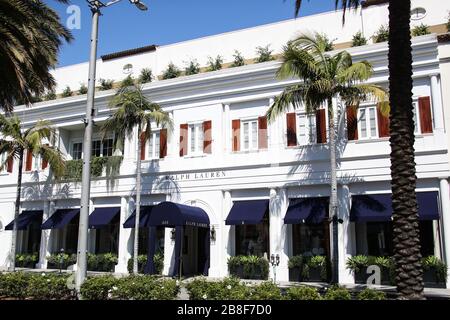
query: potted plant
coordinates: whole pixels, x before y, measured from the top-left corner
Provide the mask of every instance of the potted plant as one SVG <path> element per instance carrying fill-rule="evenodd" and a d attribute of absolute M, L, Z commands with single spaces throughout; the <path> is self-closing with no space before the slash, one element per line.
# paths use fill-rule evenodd
<path fill-rule="evenodd" d="M 288 266 L 289 270 L 289 281 L 297 281 L 297 282 L 301 281 L 301 275 L 303 263 L 303 256 L 301 255 L 297 255 L 289 258 Z"/>
<path fill-rule="evenodd" d="M 239 278 L 243 278 L 244 277 L 242 260 L 242 256 L 233 256 L 228 259 L 228 267 L 230 275 L 235 276 Z"/>
<path fill-rule="evenodd" d="M 366 271 L 367 271 L 367 267 L 369 266 L 369 257 L 361 254 L 348 258 L 346 264 L 348 270 L 352 271 L 355 278 L 355 283 L 366 283 L 369 276 Z"/>
<path fill-rule="evenodd" d="M 313 256 L 307 258 L 303 266 L 302 271 L 302 278 L 305 280 L 315 282 L 320 282 L 327 281 L 328 276 L 327 267 L 327 260 L 325 256 Z"/>
<path fill-rule="evenodd" d="M 268 273 L 269 265 L 267 259 L 253 255 L 245 256 L 241 257 L 243 266 L 243 275 L 245 279 L 255 279 L 266 280 L 268 277 Z"/>
<path fill-rule="evenodd" d="M 445 288 L 446 284 L 447 276 L 447 265 L 441 261 L 441 260 L 434 256 L 429 256 L 422 259 L 422 264 L 424 272 L 423 277 L 424 285 L 430 287 L 434 287 Z"/>
<path fill-rule="evenodd" d="M 373 264 L 374 264 L 380 267 L 381 275 L 380 274 L 381 280 L 381 284 L 384 285 L 394 285 L 394 268 L 393 259 L 390 257 L 383 256 L 379 256 L 374 258 Z"/>

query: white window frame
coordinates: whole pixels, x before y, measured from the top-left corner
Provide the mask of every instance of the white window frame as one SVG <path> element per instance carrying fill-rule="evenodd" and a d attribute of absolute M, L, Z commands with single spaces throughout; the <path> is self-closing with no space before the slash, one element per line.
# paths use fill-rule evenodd
<path fill-rule="evenodd" d="M 311 145 L 317 143 L 317 130 L 316 117 L 315 113 L 308 113 L 304 112 L 296 112 L 296 124 L 297 144 L 298 146 Z M 300 117 L 305 117 L 305 126 L 301 125 Z M 310 137 L 306 138 L 308 131 Z"/>
<path fill-rule="evenodd" d="M 379 138 L 378 117 L 377 106 L 375 105 L 368 105 L 366 106 L 360 106 L 357 111 L 358 135 L 358 140 L 366 140 L 377 139 Z M 365 113 L 366 135 L 366 137 L 363 137 L 362 132 L 362 126 L 361 113 L 363 109 Z M 375 134 L 376 135 L 372 136 L 372 128 L 370 124 L 370 109 L 374 110 L 374 116 Z"/>
<path fill-rule="evenodd" d="M 4 162 L 6 159 L 7 155 L 6 151 L 5 153 L 1 153 L 0 156 L 0 164 Z M 6 163 L 2 170 L 0 170 L 0 174 L 8 173 L 7 172 L 7 166 Z"/>
<path fill-rule="evenodd" d="M 188 147 L 187 154 L 188 156 L 203 155 L 204 155 L 204 153 L 203 149 L 204 143 L 203 120 L 202 122 L 196 122 L 188 123 L 188 134 L 187 136 L 188 140 L 187 149 Z M 194 127 L 195 129 L 195 136 L 194 141 L 195 147 L 194 145 L 194 150 L 192 150 L 192 137 L 191 128 Z M 200 134 L 201 134 L 203 138 L 200 144 Z"/>
<path fill-rule="evenodd" d="M 414 100 L 413 103 L 413 118 L 415 127 L 414 131 L 415 135 L 420 135 L 422 134 L 422 130 L 420 120 L 419 105 L 418 100 Z"/>
<path fill-rule="evenodd" d="M 241 151 L 255 151 L 259 149 L 259 127 L 258 118 L 253 117 L 251 118 L 240 119 L 240 141 Z M 248 134 L 248 148 L 245 148 L 245 133 L 244 126 L 247 122 L 248 124 L 249 129 Z M 256 136 L 255 145 L 253 145 L 253 140 L 252 123 L 256 123 Z"/>
<path fill-rule="evenodd" d="M 153 160 L 160 159 L 160 140 L 161 129 L 156 129 L 151 131 L 151 137 L 147 140 L 146 145 L 146 151 L 147 149 L 146 155 L 146 159 Z M 153 141 L 152 145 L 151 146 L 150 142 Z M 156 145 L 155 141 L 159 141 Z M 156 149 L 157 144 L 159 147 L 157 148 Z"/>
<path fill-rule="evenodd" d="M 72 160 L 79 160 L 83 158 L 83 141 L 80 139 L 76 139 L 78 140 L 72 140 L 70 146 L 70 156 Z M 73 154 L 74 156 L 74 145 L 76 144 L 81 144 L 81 158 L 79 159 L 74 159 Z"/>

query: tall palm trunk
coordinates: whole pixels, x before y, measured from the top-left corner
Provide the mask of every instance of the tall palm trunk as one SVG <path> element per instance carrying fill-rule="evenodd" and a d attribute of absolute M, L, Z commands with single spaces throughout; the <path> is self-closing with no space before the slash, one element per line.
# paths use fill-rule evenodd
<path fill-rule="evenodd" d="M 329 216 L 332 220 L 332 235 L 333 237 L 332 242 L 333 246 L 332 251 L 332 283 L 338 283 L 338 237 L 337 222 L 338 224 L 337 215 L 337 185 L 336 162 L 336 137 L 334 115 L 334 110 L 332 101 L 332 97 L 327 100 L 328 108 L 329 136 L 330 162 L 330 182 L 331 188 L 330 193 Z"/>
<path fill-rule="evenodd" d="M 421 299 L 423 295 L 423 287 L 418 218 L 417 198 L 415 193 L 416 183 L 414 152 L 414 128 L 412 96 L 412 51 L 410 29 L 410 12 L 411 6 L 410 1 L 389 1 L 389 71 L 390 101 L 391 109 L 390 113 L 391 177 L 393 220 L 394 261 L 395 265 L 397 290 L 402 299 Z"/>
<path fill-rule="evenodd" d="M 18 220 L 19 213 L 20 211 L 20 207 L 22 180 L 23 165 L 24 151 L 22 148 L 19 152 L 19 157 L 18 176 L 16 196 L 15 209 L 13 228 L 12 236 L 11 253 L 11 263 L 10 270 L 14 272 L 15 270 L 16 251 Z"/>
<path fill-rule="evenodd" d="M 139 232 L 140 210 L 141 186 L 141 143 L 140 139 L 141 129 L 141 125 L 138 125 L 138 136 L 137 159 L 137 165 L 136 190 L 136 211 L 135 220 L 134 237 L 133 260 L 133 273 L 136 274 L 138 273 L 138 256 L 139 236 Z"/>

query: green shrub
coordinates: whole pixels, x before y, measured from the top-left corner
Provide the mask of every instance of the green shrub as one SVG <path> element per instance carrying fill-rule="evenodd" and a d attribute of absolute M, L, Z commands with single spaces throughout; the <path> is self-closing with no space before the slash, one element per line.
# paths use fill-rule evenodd
<path fill-rule="evenodd" d="M 39 261 L 39 254 L 37 253 L 28 254 L 26 253 L 22 253 L 20 254 L 16 254 L 15 264 L 17 268 L 18 267 L 34 268 L 35 264 Z"/>
<path fill-rule="evenodd" d="M 233 55 L 234 59 L 233 64 L 232 62 L 231 67 L 235 67 L 244 66 L 245 64 L 245 60 L 241 53 L 237 50 L 235 50 Z"/>
<path fill-rule="evenodd" d="M 319 44 L 325 52 L 330 51 L 331 51 L 334 49 L 333 45 L 333 41 L 331 41 L 325 33 L 317 33 L 316 35 L 316 39 L 317 39 Z"/>
<path fill-rule="evenodd" d="M 80 290 L 83 300 L 106 300 L 112 297 L 112 291 L 117 290 L 117 286 L 119 281 L 118 279 L 111 275 L 104 276 L 100 276 L 88 277 L 82 285 Z"/>
<path fill-rule="evenodd" d="M 162 78 L 163 80 L 168 79 L 176 78 L 180 76 L 181 75 L 181 71 L 171 62 L 170 62 L 166 69 L 163 73 Z"/>
<path fill-rule="evenodd" d="M 208 71 L 216 71 L 222 69 L 223 58 L 219 55 L 216 58 L 208 57 L 208 62 L 209 68 L 208 66 Z"/>
<path fill-rule="evenodd" d="M 186 287 L 188 291 L 190 300 L 245 300 L 251 298 L 250 293 L 250 288 L 245 285 L 246 284 L 241 283 L 239 279 L 235 277 L 226 278 L 221 281 L 217 282 L 209 281 L 204 277 L 199 277 L 188 283 Z"/>
<path fill-rule="evenodd" d="M 388 41 L 389 37 L 389 29 L 388 27 L 383 25 L 378 30 L 373 36 L 372 38 L 373 38 L 374 43 L 379 43 Z"/>
<path fill-rule="evenodd" d="M 242 277 L 246 279 L 267 279 L 269 271 L 269 264 L 268 260 L 262 257 L 252 255 L 250 256 L 240 256 L 230 257 L 228 261 L 228 265 L 229 271 L 232 276 Z"/>
<path fill-rule="evenodd" d="M 179 291 L 179 287 L 175 280 L 158 278 L 154 276 L 138 275 L 134 275 L 119 279 L 117 285 L 117 289 L 113 289 L 111 294 L 114 299 L 129 300 L 172 300 L 176 298 Z"/>
<path fill-rule="evenodd" d="M 84 84 L 81 84 L 79 89 L 78 91 L 80 95 L 82 95 L 87 94 L 88 90 L 87 86 L 83 83 Z"/>
<path fill-rule="evenodd" d="M 163 269 L 164 265 L 164 255 L 159 253 L 154 254 L 154 259 L 153 259 L 156 271 L 156 274 L 162 274 Z M 138 258 L 138 273 L 144 273 L 144 271 L 147 261 L 147 255 L 139 255 Z M 134 273 L 133 272 L 133 258 L 130 258 L 127 263 L 127 269 L 130 274 Z"/>
<path fill-rule="evenodd" d="M 196 59 L 192 59 L 188 64 L 185 69 L 185 75 L 191 75 L 198 74 L 200 71 L 200 66 Z"/>
<path fill-rule="evenodd" d="M 44 100 L 48 101 L 57 99 L 57 96 L 54 90 L 50 90 L 50 92 L 49 90 L 45 96 L 44 95 Z"/>
<path fill-rule="evenodd" d="M 434 256 L 427 256 L 429 257 L 424 257 L 422 260 L 422 265 L 424 270 L 434 270 L 436 273 L 437 280 L 440 282 L 444 282 L 445 283 L 447 279 L 447 272 L 448 270 L 447 265 L 438 258 Z"/>
<path fill-rule="evenodd" d="M 320 276 L 322 281 L 323 281 L 327 280 L 328 276 L 328 262 L 326 257 L 324 256 L 314 256 L 310 257 L 307 257 L 305 260 L 302 271 L 302 276 L 307 279 L 311 278 L 310 277 L 310 270 L 313 269 L 319 269 L 320 271 Z"/>
<path fill-rule="evenodd" d="M 153 79 L 153 74 L 151 69 L 149 68 L 145 68 L 141 70 L 138 80 L 141 83 L 148 83 L 152 81 Z"/>
<path fill-rule="evenodd" d="M 357 255 L 351 257 L 347 259 L 346 264 L 347 269 L 348 269 L 356 273 L 368 267 L 370 263 L 369 262 L 369 257 L 365 255 Z"/>
<path fill-rule="evenodd" d="M 116 264 L 118 263 L 118 258 L 116 254 L 109 253 L 101 254 L 96 254 L 88 253 L 87 258 L 87 266 L 88 270 L 93 271 L 113 272 Z"/>
<path fill-rule="evenodd" d="M 356 47 L 365 45 L 367 44 L 367 40 L 363 35 L 361 31 L 359 31 L 353 36 L 352 43 L 352 47 Z"/>
<path fill-rule="evenodd" d="M 27 287 L 31 276 L 29 273 L 19 272 L 15 272 L 13 273 L 0 273 L 0 296 L 3 296 L 13 298 L 24 299 L 27 294 Z"/>
<path fill-rule="evenodd" d="M 120 83 L 120 88 L 125 88 L 133 86 L 135 83 L 135 81 L 131 75 L 128 75 L 127 77 L 123 79 Z"/>
<path fill-rule="evenodd" d="M 386 299 L 386 295 L 384 292 L 375 290 L 373 289 L 367 288 L 362 291 L 358 293 L 357 298 L 359 300 L 384 300 Z"/>
<path fill-rule="evenodd" d="M 69 97 L 73 95 L 73 93 L 70 87 L 68 86 L 66 86 L 66 87 L 63 91 L 61 95 L 63 97 Z"/>
<path fill-rule="evenodd" d="M 301 255 L 297 255 L 289 258 L 288 267 L 292 269 L 293 268 L 301 268 L 303 264 L 303 256 Z"/>
<path fill-rule="evenodd" d="M 68 281 L 71 274 L 61 274 L 44 273 L 40 274 L 35 274 L 30 277 L 29 280 L 26 292 L 28 298 L 39 300 L 70 300 L 76 298 L 76 291 L 68 288 Z"/>
<path fill-rule="evenodd" d="M 114 80 L 104 79 L 99 79 L 100 85 L 99 89 L 102 91 L 109 90 L 113 88 Z"/>
<path fill-rule="evenodd" d="M 47 257 L 48 263 L 49 264 L 48 268 L 54 268 L 59 269 L 59 268 L 63 269 L 67 269 L 68 267 L 69 266 L 75 264 L 77 259 L 76 254 L 57 253 L 58 254 L 54 253 Z"/>
<path fill-rule="evenodd" d="M 324 299 L 327 300 L 351 300 L 351 296 L 350 292 L 346 289 L 342 287 L 337 286 L 333 286 L 327 290 L 324 296 Z"/>
<path fill-rule="evenodd" d="M 253 300 L 280 300 L 283 298 L 280 290 L 274 283 L 270 281 L 267 281 L 255 286 L 250 289 L 250 293 L 252 301 Z"/>
<path fill-rule="evenodd" d="M 256 48 L 257 57 L 255 60 L 256 63 L 260 63 L 269 61 L 274 60 L 274 57 L 272 55 L 273 50 L 270 49 L 270 45 L 268 45 L 264 47 L 260 46 Z"/>
<path fill-rule="evenodd" d="M 411 33 L 413 37 L 425 35 L 430 34 L 429 27 L 423 23 L 419 25 L 414 27 L 411 32 Z"/>
<path fill-rule="evenodd" d="M 321 296 L 316 288 L 304 286 L 299 286 L 301 287 L 292 287 L 287 290 L 286 293 L 287 298 L 291 300 L 321 300 Z"/>

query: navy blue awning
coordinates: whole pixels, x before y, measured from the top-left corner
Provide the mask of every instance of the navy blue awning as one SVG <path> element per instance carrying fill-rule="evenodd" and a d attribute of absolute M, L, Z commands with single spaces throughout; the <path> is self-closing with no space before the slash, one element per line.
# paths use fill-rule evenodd
<path fill-rule="evenodd" d="M 65 227 L 66 225 L 72 221 L 75 217 L 79 215 L 80 209 L 59 209 L 51 215 L 49 219 L 48 219 L 42 224 L 41 229 L 57 229 Z"/>
<path fill-rule="evenodd" d="M 89 219 L 89 228 L 100 228 L 108 225 L 116 216 L 116 215 L 120 213 L 120 207 L 109 207 L 107 208 L 97 208 L 90 214 Z"/>
<path fill-rule="evenodd" d="M 154 206 L 141 206 L 140 209 L 139 225 L 142 229 L 142 227 L 147 227 L 148 225 L 148 220 Z M 127 219 L 124 223 L 123 226 L 125 228 L 134 228 L 135 226 L 135 221 L 136 211 L 134 211 Z"/>
<path fill-rule="evenodd" d="M 162 202 L 154 207 L 151 214 L 149 218 L 149 226 L 161 226 L 170 227 L 188 225 L 199 227 L 209 227 L 209 218 L 205 211 L 200 208 L 171 202 Z"/>
<path fill-rule="evenodd" d="M 316 197 L 314 198 L 294 199 L 290 199 L 290 203 L 285 216 L 284 221 L 285 224 L 297 224 L 301 223 L 316 224 L 322 223 L 328 214 L 328 210 L 329 202 L 328 197 Z"/>
<path fill-rule="evenodd" d="M 361 222 L 390 221 L 392 216 L 392 207 L 391 194 L 376 194 L 372 195 L 356 195 L 352 196 L 352 206 L 350 214 L 350 220 L 356 222 Z M 438 196 L 438 192 L 433 191 L 431 192 L 416 192 L 417 197 L 419 216 L 419 220 L 434 220 L 439 219 Z"/>
<path fill-rule="evenodd" d="M 230 211 L 226 220 L 226 225 L 236 225 L 253 224 L 257 224 L 261 223 L 265 215 L 269 208 L 269 200 L 253 200 L 249 201 L 235 201 Z"/>
<path fill-rule="evenodd" d="M 17 230 L 25 230 L 31 223 L 37 221 L 35 222 L 41 223 L 42 221 L 43 211 L 24 211 L 18 216 L 17 221 Z M 14 220 L 8 224 L 5 228 L 5 230 L 13 230 L 14 222 Z"/>

